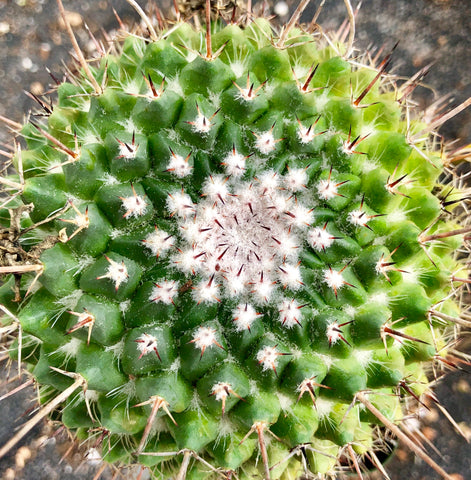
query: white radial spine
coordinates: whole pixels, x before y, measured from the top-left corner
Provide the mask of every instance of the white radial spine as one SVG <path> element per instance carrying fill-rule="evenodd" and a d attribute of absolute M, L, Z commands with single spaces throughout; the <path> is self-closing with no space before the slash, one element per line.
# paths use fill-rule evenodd
<path fill-rule="evenodd" d="M 223 349 L 222 345 L 218 341 L 216 335 L 217 332 L 216 329 L 208 327 L 200 327 L 193 333 L 193 337 L 190 343 L 193 343 L 197 349 L 201 350 L 201 358 L 206 350 L 207 349 L 216 346 Z"/>
<path fill-rule="evenodd" d="M 329 178 L 330 179 L 323 179 L 319 181 L 318 188 L 318 192 L 320 197 L 325 200 L 329 200 L 335 198 L 338 194 L 338 188 L 336 182 Z"/>
<path fill-rule="evenodd" d="M 308 242 L 314 249 L 318 251 L 322 251 L 329 247 L 334 243 L 335 237 L 330 234 L 327 230 L 327 223 L 323 228 L 317 227 L 313 228 L 308 231 Z"/>
<path fill-rule="evenodd" d="M 278 319 L 284 328 L 290 329 L 296 326 L 296 325 L 301 326 L 301 316 L 302 318 L 301 310 L 302 306 L 295 299 L 289 300 L 285 299 L 278 307 L 279 311 L 279 315 Z"/>
<path fill-rule="evenodd" d="M 225 167 L 227 174 L 234 177 L 238 177 L 244 174 L 246 165 L 246 157 L 236 151 L 235 146 L 232 151 L 227 154 L 222 163 Z"/>
<path fill-rule="evenodd" d="M 292 168 L 288 170 L 288 173 L 284 177 L 284 185 L 286 189 L 292 192 L 297 192 L 305 190 L 308 182 L 308 178 L 307 174 L 306 169 L 302 168 Z"/>
<path fill-rule="evenodd" d="M 286 355 L 277 350 L 277 346 L 266 346 L 258 351 L 256 355 L 256 359 L 258 363 L 262 366 L 262 371 L 273 370 L 277 376 L 277 368 L 278 364 L 279 356 Z"/>
<path fill-rule="evenodd" d="M 161 302 L 165 304 L 174 304 L 174 299 L 178 294 L 178 282 L 171 280 L 165 280 L 158 283 L 156 283 L 149 297 L 149 300 L 156 303 Z"/>
<path fill-rule="evenodd" d="M 148 205 L 143 196 L 138 195 L 132 185 L 133 195 L 128 197 L 120 197 L 122 203 L 122 207 L 125 211 L 123 217 L 127 219 L 130 218 L 138 218 L 146 213 Z"/>
<path fill-rule="evenodd" d="M 190 196 L 182 191 L 178 191 L 168 195 L 167 201 L 167 207 L 172 216 L 175 215 L 179 217 L 185 218 L 190 216 L 194 214 L 194 205 L 192 201 Z"/>
<path fill-rule="evenodd" d="M 284 263 L 278 269 L 278 277 L 281 284 L 284 288 L 288 288 L 292 290 L 297 290 L 303 286 L 302 276 L 299 264 L 295 265 Z"/>
<path fill-rule="evenodd" d="M 174 246 L 174 237 L 166 232 L 160 229 L 156 226 L 154 231 L 148 235 L 143 241 L 146 247 L 151 251 L 152 255 L 158 257 L 169 249 Z"/>
<path fill-rule="evenodd" d="M 341 272 L 339 271 L 334 270 L 330 268 L 324 271 L 324 282 L 331 288 L 336 291 L 340 289 L 345 283 L 344 279 Z"/>
<path fill-rule="evenodd" d="M 185 158 L 171 151 L 171 155 L 169 161 L 167 165 L 167 171 L 172 173 L 179 178 L 183 178 L 191 174 L 193 167 L 189 164 L 189 160 L 190 154 Z"/>
<path fill-rule="evenodd" d="M 236 326 L 236 330 L 240 332 L 240 331 L 249 330 L 256 319 L 264 314 L 257 313 L 253 307 L 249 304 L 245 303 L 237 306 L 233 313 L 233 320 Z"/>
<path fill-rule="evenodd" d="M 146 333 L 143 333 L 139 338 L 135 340 L 137 344 L 137 348 L 140 353 L 139 359 L 148 354 L 154 351 L 160 360 L 160 356 L 158 352 L 158 345 L 156 337 Z"/>
<path fill-rule="evenodd" d="M 104 275 L 97 277 L 97 280 L 106 278 L 110 280 L 114 283 L 115 290 L 117 291 L 122 284 L 127 282 L 129 275 L 126 267 L 124 261 L 120 263 L 117 262 L 105 255 L 105 257 L 109 264 L 106 272 Z"/>

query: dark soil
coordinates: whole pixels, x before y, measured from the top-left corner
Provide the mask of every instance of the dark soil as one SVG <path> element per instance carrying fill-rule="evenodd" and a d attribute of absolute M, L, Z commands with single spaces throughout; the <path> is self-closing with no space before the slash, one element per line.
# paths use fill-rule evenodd
<path fill-rule="evenodd" d="M 435 63 L 425 81 L 426 87 L 418 87 L 414 97 L 421 108 L 425 107 L 445 94 L 451 93 L 450 108 L 462 102 L 471 95 L 471 56 L 469 52 L 471 26 L 470 1 L 463 0 L 364 0 L 357 18 L 357 39 L 355 44 L 359 49 L 384 46 L 386 52 L 399 42 L 393 57 L 392 70 L 398 75 L 409 76 L 430 63 Z M 70 44 L 59 23 L 55 0 L 0 0 L 0 114 L 21 122 L 33 103 L 22 90 L 41 94 L 49 89 L 51 78 L 45 70 L 46 66 L 58 78 L 62 78 L 63 62 L 67 62 Z M 50 428 L 42 425 L 33 430 L 22 444 L 24 448 L 0 461 L 0 474 L 4 480 L 92 479 L 97 467 L 91 463 L 83 460 L 79 453 L 69 454 L 68 460 L 60 461 L 68 445 L 64 433 L 48 439 Z M 434 457 L 457 480 L 471 480 L 471 447 L 462 439 L 435 406 L 423 422 L 425 435 L 432 440 L 444 458 Z M 91 46 L 84 22 L 100 37 L 100 31 L 110 31 L 118 27 L 110 5 L 114 7 L 124 22 L 138 18 L 125 0 L 64 0 L 66 9 L 77 14 L 71 17 L 80 41 L 86 51 Z M 449 375 L 437 388 L 436 393 L 442 404 L 453 416 L 467 436 L 471 439 L 471 378 L 466 372 L 457 372 Z M 4 444 L 13 433 L 15 428 L 24 423 L 29 410 L 35 406 L 33 389 L 29 388 L 1 402 L 0 425 L 0 445 Z M 399 447 L 397 456 L 387 465 L 391 480 L 434 480 L 439 478 L 431 469 Z M 446 140 L 459 139 L 457 145 L 464 145 L 471 142 L 471 107 L 446 124 L 441 130 Z M 345 6 L 342 0 L 327 1 L 319 20 L 324 29 L 336 29 L 345 18 Z M 308 22 L 320 1 L 316 1 L 305 13 L 303 19 Z M 0 388 L 0 396 L 20 383 L 6 385 L 4 381 Z M 6 129 L 0 130 L 0 142 L 11 142 Z M 103 478 L 110 478 L 109 471 Z"/>

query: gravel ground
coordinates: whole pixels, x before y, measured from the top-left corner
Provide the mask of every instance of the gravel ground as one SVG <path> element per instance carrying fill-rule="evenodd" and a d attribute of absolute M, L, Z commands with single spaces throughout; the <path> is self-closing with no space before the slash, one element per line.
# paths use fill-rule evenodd
<path fill-rule="evenodd" d="M 455 106 L 471 96 L 469 40 L 471 25 L 470 2 L 461 0 L 365 0 L 357 18 L 357 47 L 382 46 L 389 50 L 399 39 L 399 44 L 394 54 L 392 68 L 397 75 L 409 76 L 430 63 L 434 64 L 426 80 L 426 88 L 417 88 L 415 98 L 420 107 L 426 107 L 439 97 L 451 92 L 450 106 Z M 34 104 L 22 91 L 27 90 L 40 94 L 48 90 L 51 79 L 45 70 L 47 66 L 56 77 L 61 78 L 64 69 L 62 63 L 67 61 L 70 44 L 60 25 L 54 0 L 0 0 L 0 114 L 19 122 Z M 79 452 L 72 452 L 65 461 L 60 461 L 68 446 L 63 432 L 50 439 L 51 428 L 43 425 L 33 430 L 17 452 L 13 452 L 0 462 L 0 474 L 3 480 L 92 479 L 97 466 L 89 462 L 84 462 Z M 433 441 L 443 455 L 443 459 L 435 458 L 458 480 L 471 479 L 471 448 L 434 407 L 424 421 L 424 434 Z M 92 32 L 109 31 L 118 27 L 111 6 L 126 21 L 138 18 L 124 0 L 105 1 L 63 0 L 85 51 L 92 46 L 84 26 L 86 21 Z M 454 417 L 469 438 L 471 438 L 471 386 L 469 373 L 452 373 L 436 390 L 441 402 Z M 0 446 L 12 435 L 13 429 L 24 422 L 28 412 L 34 405 L 34 391 L 27 389 L 3 402 L 0 419 Z M 427 467 L 400 448 L 396 457 L 388 466 L 391 480 L 434 480 L 439 477 Z M 446 124 L 440 131 L 447 140 L 460 139 L 458 146 L 471 142 L 471 108 Z M 329 0 L 326 4 L 318 22 L 325 28 L 335 28 L 346 18 L 342 0 Z M 315 1 L 302 19 L 309 20 L 320 1 Z M 18 382 L 6 385 L 5 381 L 0 386 L 0 395 L 16 386 Z M 5 129 L 0 129 L 0 142 L 10 139 Z M 106 473 L 102 478 L 111 478 Z"/>

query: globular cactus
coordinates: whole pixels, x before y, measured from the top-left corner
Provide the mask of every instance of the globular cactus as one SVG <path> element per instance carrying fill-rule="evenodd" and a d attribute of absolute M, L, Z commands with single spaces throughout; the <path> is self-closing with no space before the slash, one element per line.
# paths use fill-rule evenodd
<path fill-rule="evenodd" d="M 13 347 L 13 355 L 25 362 L 39 387 L 44 409 L 58 411 L 63 424 L 99 450 L 105 461 L 120 465 L 142 464 L 157 478 L 237 478 L 294 479 L 304 475 L 330 476 L 349 463 L 358 471 L 364 454 L 378 467 L 375 451 L 384 425 L 407 442 L 397 425 L 406 413 L 404 397 L 421 402 L 430 392 L 428 365 L 445 363 L 451 330 L 464 322 L 453 293 L 468 277 L 455 254 L 468 230 L 449 211 L 459 205 L 464 193 L 440 183 L 447 165 L 427 135 L 438 125 L 409 117 L 409 98 L 414 82 L 398 87 L 386 73 L 390 54 L 378 65 L 350 59 L 351 45 L 335 45 L 295 24 L 307 1 L 303 1 L 290 22 L 276 34 L 269 20 L 246 13 L 239 21 L 211 20 L 207 1 L 206 25 L 196 29 L 186 21 L 155 22 L 140 10 L 146 28 L 127 37 L 93 67 L 77 54 L 83 70 L 74 78 L 57 86 L 57 104 L 47 109 L 47 119 L 20 127 L 25 144 L 12 158 L 17 172 L 0 180 L 13 195 L 2 205 L 3 273 L 11 272 L 0 291 L 6 323 L 19 324 L 23 336 Z M 448 479 L 447 474 L 415 446 L 415 450 Z"/>

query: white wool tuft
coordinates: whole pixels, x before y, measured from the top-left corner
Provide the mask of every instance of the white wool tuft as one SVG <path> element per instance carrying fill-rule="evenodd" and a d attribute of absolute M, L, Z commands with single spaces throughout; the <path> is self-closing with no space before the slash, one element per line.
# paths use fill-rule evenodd
<path fill-rule="evenodd" d="M 236 330 L 239 331 L 249 330 L 254 321 L 262 315 L 257 313 L 253 307 L 246 303 L 237 306 L 233 313 L 233 320 L 236 326 Z"/>

